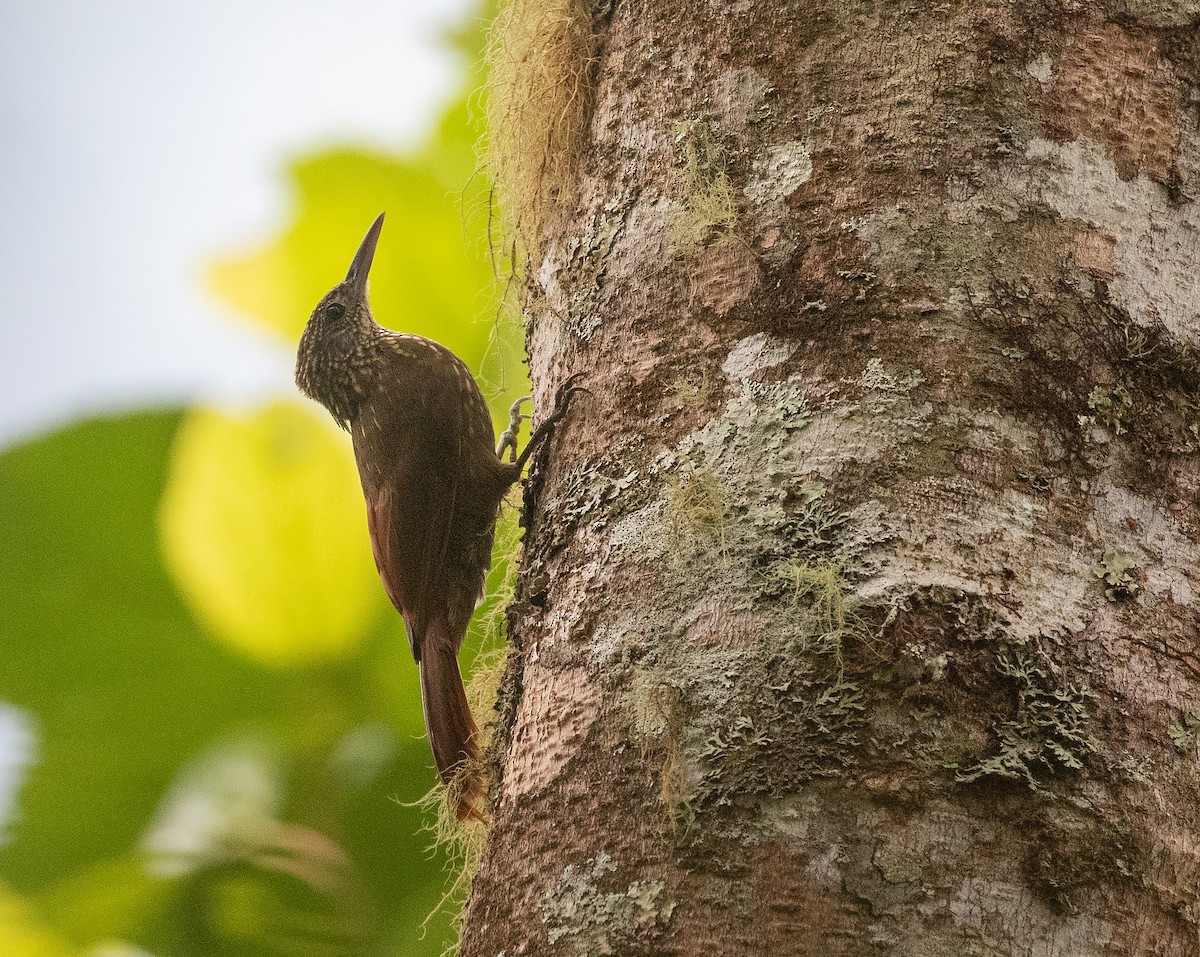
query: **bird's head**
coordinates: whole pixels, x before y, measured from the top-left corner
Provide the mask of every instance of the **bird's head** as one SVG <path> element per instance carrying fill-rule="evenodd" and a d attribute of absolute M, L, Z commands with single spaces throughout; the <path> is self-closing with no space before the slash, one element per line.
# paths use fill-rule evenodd
<path fill-rule="evenodd" d="M 315 325 L 323 327 L 331 331 L 340 327 L 367 324 L 373 321 L 368 300 L 367 290 L 369 273 L 382 227 L 385 213 L 381 213 L 373 222 L 359 246 L 344 280 L 337 285 L 320 300 L 309 319 L 306 329 Z"/>
<path fill-rule="evenodd" d="M 301 339 L 297 357 L 296 380 L 302 391 L 328 407 L 341 422 L 344 418 L 345 395 L 354 384 L 352 380 L 361 361 L 364 348 L 377 328 L 370 309 L 367 292 L 368 277 L 384 219 L 382 212 L 371 225 L 355 254 L 345 278 L 321 299 L 307 321 Z"/>

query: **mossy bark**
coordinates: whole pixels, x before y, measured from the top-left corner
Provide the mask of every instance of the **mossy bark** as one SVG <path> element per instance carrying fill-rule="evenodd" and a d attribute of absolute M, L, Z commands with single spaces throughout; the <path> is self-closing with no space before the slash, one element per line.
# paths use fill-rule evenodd
<path fill-rule="evenodd" d="M 510 628 L 514 652 L 499 716 L 494 830 L 467 911 L 462 954 L 897 955 L 1193 955 L 1200 940 L 1200 105 L 1200 34 L 1194 2 L 730 3 L 632 0 L 597 15 L 589 120 L 573 149 L 571 186 L 543 218 L 526 277 L 530 359 L 541 409 L 567 374 L 583 371 L 587 388 L 530 481 L 530 530 Z"/>

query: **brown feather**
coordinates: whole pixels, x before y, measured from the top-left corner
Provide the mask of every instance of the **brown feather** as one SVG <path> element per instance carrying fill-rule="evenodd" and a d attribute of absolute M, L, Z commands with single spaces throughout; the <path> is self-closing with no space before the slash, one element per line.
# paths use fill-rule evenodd
<path fill-rule="evenodd" d="M 459 798 L 459 812 L 470 815 L 482 789 L 470 774 L 464 782 L 455 780 L 465 765 L 470 771 L 477 762 L 476 728 L 469 711 L 455 655 L 464 638 L 476 603 L 483 593 L 500 499 L 511 481 L 510 472 L 495 456 L 490 418 L 476 384 L 454 356 L 436 344 L 403 336 L 410 348 L 407 355 L 385 345 L 380 350 L 379 387 L 367 392 L 350 426 L 367 508 L 368 525 L 376 564 L 387 594 L 405 620 L 413 654 L 421 669 L 422 697 L 428 735 L 439 774 L 449 788 L 465 789 Z M 420 391 L 382 388 L 389 379 L 420 383 Z"/>
<path fill-rule="evenodd" d="M 472 717 L 461 678 L 451 635 L 445 633 L 441 621 L 434 623 L 427 632 L 423 653 L 419 666 L 424 719 L 436 766 L 444 784 L 456 803 L 456 813 L 460 820 L 480 816 L 479 806 L 483 795 L 483 787 L 477 771 L 481 755 L 476 741 L 477 729 Z"/>
<path fill-rule="evenodd" d="M 306 323 L 297 354 L 296 381 L 302 392 L 324 405 L 351 435 L 365 499 L 373 554 L 386 593 L 405 621 L 414 658 L 420 666 L 423 707 L 433 755 L 442 779 L 457 796 L 459 816 L 477 816 L 483 787 L 478 772 L 476 729 L 467 702 L 456 658 L 486 580 L 499 505 L 505 490 L 519 477 L 524 462 L 565 411 L 572 388 L 569 379 L 557 396 L 556 409 L 535 430 L 524 453 L 510 464 L 499 459 L 487 406 L 467 366 L 446 348 L 422 337 L 389 332 L 373 321 L 366 295 L 367 279 L 383 223 L 381 214 L 370 227 L 343 281 L 322 298 Z"/>

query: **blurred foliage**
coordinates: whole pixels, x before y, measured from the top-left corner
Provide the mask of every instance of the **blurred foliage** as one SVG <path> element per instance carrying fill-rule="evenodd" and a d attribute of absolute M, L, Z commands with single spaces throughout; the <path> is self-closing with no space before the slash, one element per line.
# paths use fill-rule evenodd
<path fill-rule="evenodd" d="M 0 454 L 0 704 L 10 705 L 27 726 L 32 758 L 20 777 L 14 814 L 0 833 L 0 954 L 10 957 L 153 954 L 162 957 L 313 957 L 440 954 L 453 937 L 453 912 L 440 913 L 419 930 L 450 884 L 440 855 L 427 850 L 430 814 L 413 805 L 436 781 L 422 726 L 416 674 L 400 622 L 375 577 L 349 441 L 318 408 L 293 398 L 240 414 L 208 409 L 144 412 L 86 422 Z M 464 99 L 449 111 L 432 143 L 411 157 L 336 150 L 295 162 L 296 215 L 277 240 L 212 268 L 212 285 L 236 309 L 293 344 L 314 301 L 341 278 L 368 222 L 383 208 L 390 213 L 372 273 L 372 303 L 384 324 L 438 338 L 481 372 L 498 415 L 524 384 L 520 337 L 500 328 L 487 245 L 489 196 L 474 172 L 476 135 Z M 475 620 L 464 664 L 498 622 L 510 566 L 502 560 L 489 577 L 490 598 Z M 460 41 L 475 60 L 483 44 L 480 21 Z M 498 538 L 513 541 L 512 516 Z"/>
<path fill-rule="evenodd" d="M 493 234 L 490 182 L 477 168 L 476 152 L 482 136 L 481 118 L 464 97 L 446 112 L 436 134 L 421 152 L 412 158 L 336 149 L 292 163 L 287 174 L 296 195 L 297 215 L 280 236 L 261 248 L 217 263 L 210 270 L 211 285 L 219 296 L 242 315 L 291 341 L 296 341 L 315 303 L 342 278 L 368 226 L 382 210 L 388 214 L 371 272 L 370 299 L 375 318 L 386 327 L 430 337 L 448 346 L 483 377 L 485 390 L 498 417 L 526 385 L 522 333 L 509 313 L 500 308 L 495 291 L 495 265 L 488 237 Z M 468 90 L 480 90 L 483 81 L 481 55 L 487 18 L 474 17 L 456 41 L 469 56 Z"/>
<path fill-rule="evenodd" d="M 45 924 L 32 906 L 5 886 L 0 883 L 0 953 L 33 957 L 68 957 L 70 950 L 65 940 Z"/>
<path fill-rule="evenodd" d="M 161 532 L 169 567 L 205 625 L 236 648 L 269 664 L 295 664 L 341 657 L 354 648 L 379 609 L 380 592 L 365 523 L 358 476 L 351 451 L 317 411 L 278 402 L 252 415 L 235 417 L 204 409 L 189 415 L 176 439 L 172 472 L 161 506 Z"/>

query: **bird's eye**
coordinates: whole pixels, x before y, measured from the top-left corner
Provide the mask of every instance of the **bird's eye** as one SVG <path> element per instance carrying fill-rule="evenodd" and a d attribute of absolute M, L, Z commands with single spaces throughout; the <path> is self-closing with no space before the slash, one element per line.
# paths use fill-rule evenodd
<path fill-rule="evenodd" d="M 345 313 L 345 308 L 341 303 L 334 302 L 326 306 L 324 311 L 326 319 L 335 320 L 342 318 Z"/>

